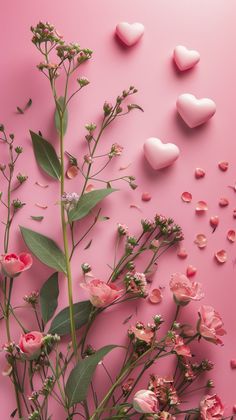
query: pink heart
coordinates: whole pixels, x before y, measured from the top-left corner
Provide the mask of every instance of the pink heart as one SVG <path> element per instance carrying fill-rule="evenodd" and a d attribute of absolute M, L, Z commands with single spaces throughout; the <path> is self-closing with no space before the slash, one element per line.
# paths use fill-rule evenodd
<path fill-rule="evenodd" d="M 167 143 L 163 144 L 161 140 L 157 138 L 151 137 L 146 140 L 143 147 L 145 157 L 153 169 L 157 170 L 166 167 L 170 165 L 178 158 L 180 153 L 179 149 L 175 144 L 171 143 Z"/>
<path fill-rule="evenodd" d="M 194 50 L 190 50 L 185 47 L 186 46 L 179 45 L 175 47 L 173 55 L 174 60 L 176 64 L 180 71 L 184 71 L 189 69 L 196 65 L 199 61 L 200 59 L 200 55 L 198 51 Z"/>
<path fill-rule="evenodd" d="M 143 24 L 139 23 L 135 23 L 131 24 L 126 22 L 121 22 L 117 24 L 116 29 L 116 34 L 125 45 L 130 46 L 134 45 L 143 35 L 144 33 L 144 28 Z"/>
<path fill-rule="evenodd" d="M 207 98 L 197 99 L 194 95 L 186 93 L 187 94 L 181 94 L 178 98 L 176 104 L 177 110 L 180 115 L 187 125 L 191 128 L 196 127 L 206 122 L 215 114 L 216 110 L 216 105 L 213 100 Z"/>

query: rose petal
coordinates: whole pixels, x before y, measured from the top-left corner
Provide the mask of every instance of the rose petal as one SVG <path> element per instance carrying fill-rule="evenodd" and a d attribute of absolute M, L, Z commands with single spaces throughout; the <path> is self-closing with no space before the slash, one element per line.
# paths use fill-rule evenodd
<path fill-rule="evenodd" d="M 195 178 L 198 179 L 203 178 L 205 175 L 205 170 L 201 168 L 196 168 L 195 171 Z"/>
<path fill-rule="evenodd" d="M 35 207 L 36 206 L 42 209 L 46 209 L 49 207 L 46 205 L 42 205 L 38 203 L 35 203 Z"/>
<path fill-rule="evenodd" d="M 232 359 L 231 358 L 230 363 L 232 369 L 236 369 L 236 359 Z"/>
<path fill-rule="evenodd" d="M 207 203 L 204 201 L 198 201 L 195 209 L 196 211 L 196 213 L 200 214 L 206 212 L 208 209 Z"/>
<path fill-rule="evenodd" d="M 134 204 L 130 204 L 130 208 L 132 208 L 136 209 L 141 212 L 143 211 L 141 209 L 138 205 Z"/>
<path fill-rule="evenodd" d="M 70 166 L 67 170 L 66 174 L 69 179 L 72 179 L 78 175 L 78 169 L 75 165 L 71 165 L 73 166 Z"/>
<path fill-rule="evenodd" d="M 121 166 L 119 169 L 120 171 L 128 169 L 131 165 L 133 163 L 130 163 L 124 166 Z"/>
<path fill-rule="evenodd" d="M 141 197 L 142 201 L 146 201 L 144 202 L 150 201 L 152 197 L 148 192 L 144 192 Z"/>
<path fill-rule="evenodd" d="M 229 241 L 233 243 L 234 241 L 235 243 L 236 237 L 236 232 L 233 230 L 229 230 L 227 234 L 227 238 Z"/>
<path fill-rule="evenodd" d="M 181 196 L 181 198 L 183 201 L 188 203 L 192 201 L 192 194 L 188 192 L 183 192 Z"/>
<path fill-rule="evenodd" d="M 233 212 L 233 218 L 236 218 L 236 209 L 234 209 Z"/>
<path fill-rule="evenodd" d="M 218 163 L 218 166 L 220 170 L 224 172 L 227 171 L 229 164 L 227 161 L 222 161 Z"/>
<path fill-rule="evenodd" d="M 197 234 L 195 238 L 194 243 L 201 249 L 206 247 L 207 243 L 207 239 L 205 235 L 203 234 Z"/>
<path fill-rule="evenodd" d="M 182 247 L 180 247 L 177 253 L 177 256 L 182 259 L 188 258 L 187 257 L 188 255 L 186 249 Z"/>
<path fill-rule="evenodd" d="M 12 367 L 10 364 L 7 364 L 4 368 L 3 372 L 2 370 L 2 375 L 5 376 L 9 376 L 11 373 L 13 368 Z"/>
<path fill-rule="evenodd" d="M 88 184 L 85 190 L 85 194 L 86 193 L 93 191 L 95 188 L 93 184 Z"/>
<path fill-rule="evenodd" d="M 42 188 L 48 188 L 49 185 L 47 184 L 43 184 L 37 181 L 36 180 L 35 185 L 36 185 Z"/>
<path fill-rule="evenodd" d="M 227 255 L 225 250 L 221 250 L 217 252 L 216 251 L 215 256 L 216 260 L 221 264 L 225 263 L 227 260 Z"/>
<path fill-rule="evenodd" d="M 230 188 L 234 190 L 235 193 L 236 191 L 236 184 L 232 185 L 228 185 L 228 188 Z"/>
<path fill-rule="evenodd" d="M 217 216 L 211 216 L 210 221 L 209 221 L 211 226 L 214 230 L 213 231 L 215 230 L 219 223 L 219 217 Z"/>
<path fill-rule="evenodd" d="M 229 200 L 227 198 L 223 197 L 221 199 L 220 197 L 219 204 L 220 207 L 225 207 L 229 205 Z"/>
<path fill-rule="evenodd" d="M 157 304 L 161 302 L 162 300 L 162 295 L 160 289 L 154 289 L 150 292 L 149 297 L 149 301 L 154 304 Z"/>
<path fill-rule="evenodd" d="M 236 415 L 236 403 L 233 407 L 233 413 L 235 413 Z"/>
<path fill-rule="evenodd" d="M 186 273 L 187 277 L 191 277 L 195 275 L 197 271 L 196 267 L 195 267 L 191 265 L 189 265 L 186 270 Z"/>

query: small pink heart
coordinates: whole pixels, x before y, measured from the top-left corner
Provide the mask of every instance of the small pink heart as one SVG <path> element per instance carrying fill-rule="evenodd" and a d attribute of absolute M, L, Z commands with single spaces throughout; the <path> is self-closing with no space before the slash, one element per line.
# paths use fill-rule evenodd
<path fill-rule="evenodd" d="M 140 23 L 135 23 L 131 24 L 126 22 L 121 22 L 117 24 L 116 29 L 116 33 L 117 35 L 124 44 L 128 46 L 131 46 L 138 42 L 141 37 L 143 36 L 144 32 L 144 25 Z"/>
<path fill-rule="evenodd" d="M 208 98 L 197 99 L 194 95 L 186 93 L 187 94 L 181 94 L 178 98 L 176 104 L 177 110 L 180 115 L 187 125 L 191 128 L 196 127 L 206 122 L 215 114 L 216 110 L 216 105 L 214 101 Z"/>
<path fill-rule="evenodd" d="M 174 60 L 176 64 L 180 71 L 184 71 L 189 69 L 196 65 L 199 61 L 200 59 L 200 55 L 198 51 L 194 50 L 190 50 L 185 47 L 186 46 L 179 45 L 175 47 L 173 55 Z"/>
<path fill-rule="evenodd" d="M 158 170 L 166 167 L 170 165 L 178 158 L 180 153 L 179 148 L 175 144 L 171 143 L 167 143 L 163 144 L 161 140 L 157 138 L 151 137 L 146 140 L 143 147 L 145 156 L 147 160 L 153 169 Z"/>

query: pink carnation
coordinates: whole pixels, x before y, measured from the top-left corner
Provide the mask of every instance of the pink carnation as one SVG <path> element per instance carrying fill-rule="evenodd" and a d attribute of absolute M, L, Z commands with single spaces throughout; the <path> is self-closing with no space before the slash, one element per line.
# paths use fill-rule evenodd
<path fill-rule="evenodd" d="M 18 255 L 17 255 L 13 253 L 12 254 L 8 254 L 0 256 L 0 262 L 3 273 L 5 275 L 9 277 L 15 277 L 17 276 L 24 271 L 28 270 L 32 265 L 32 258 L 30 254 L 26 253 L 22 253 Z"/>
<path fill-rule="evenodd" d="M 134 396 L 133 402 L 133 406 L 136 411 L 140 413 L 157 413 L 159 408 L 159 406 L 157 398 L 154 392 L 153 392 L 149 390 L 139 390 Z"/>
<path fill-rule="evenodd" d="M 199 310 L 199 316 L 200 318 L 198 324 L 198 331 L 201 336 L 207 340 L 216 344 L 222 344 L 222 342 L 217 336 L 217 335 L 222 336 L 227 333 L 226 332 L 222 327 L 223 327 L 223 322 L 221 317 L 219 313 L 215 311 L 213 307 L 205 305 L 202 305 Z"/>
<path fill-rule="evenodd" d="M 88 291 L 90 301 L 94 307 L 105 307 L 109 305 L 113 302 L 123 294 L 123 290 L 122 289 L 118 289 L 116 285 L 112 284 L 108 284 L 105 282 L 101 280 L 97 279 L 93 279 L 87 283 L 81 283 L 81 287 Z"/>
<path fill-rule="evenodd" d="M 175 273 L 171 276 L 170 287 L 171 291 L 173 292 L 174 298 L 177 303 L 181 305 L 185 305 L 192 300 L 200 300 L 204 297 L 204 293 L 202 291 L 202 287 L 200 283 L 191 280 L 187 278 L 184 274 L 179 273 Z"/>
<path fill-rule="evenodd" d="M 191 353 L 189 346 L 185 345 L 184 342 L 183 338 L 178 335 L 176 335 L 174 341 L 175 341 L 175 345 L 174 346 L 173 351 L 180 356 L 186 357 L 190 357 L 192 356 Z"/>
<path fill-rule="evenodd" d="M 215 394 L 213 395 L 207 395 L 201 400 L 200 405 L 200 411 L 201 419 L 204 420 L 218 420 L 222 419 L 222 418 L 224 411 L 224 407 L 219 397 Z"/>

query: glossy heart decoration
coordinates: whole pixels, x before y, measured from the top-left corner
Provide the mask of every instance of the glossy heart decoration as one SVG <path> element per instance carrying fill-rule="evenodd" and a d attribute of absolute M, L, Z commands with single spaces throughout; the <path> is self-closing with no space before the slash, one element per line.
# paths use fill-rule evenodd
<path fill-rule="evenodd" d="M 186 93 L 187 94 L 181 94 L 178 98 L 176 104 L 177 110 L 180 115 L 187 125 L 191 128 L 196 127 L 206 122 L 215 114 L 216 110 L 216 105 L 213 100 L 207 98 L 197 99 L 194 95 Z"/>
<path fill-rule="evenodd" d="M 164 143 L 158 138 L 151 137 L 146 140 L 143 147 L 145 157 L 153 169 L 158 170 L 166 167 L 171 165 L 178 158 L 180 153 L 179 148 L 175 144 L 171 143 Z"/>
<path fill-rule="evenodd" d="M 186 46 L 179 45 L 177 46 L 176 46 L 173 53 L 173 57 L 176 64 L 180 71 L 184 71 L 189 69 L 193 67 L 198 63 L 200 59 L 200 55 L 198 51 L 194 50 L 190 50 L 185 47 Z"/>
<path fill-rule="evenodd" d="M 116 33 L 119 38 L 125 45 L 130 46 L 131 46 L 138 42 L 141 37 L 143 36 L 144 32 L 144 28 L 143 24 L 139 23 L 135 23 L 131 24 L 127 22 L 121 22 L 117 24 L 116 29 Z"/>

